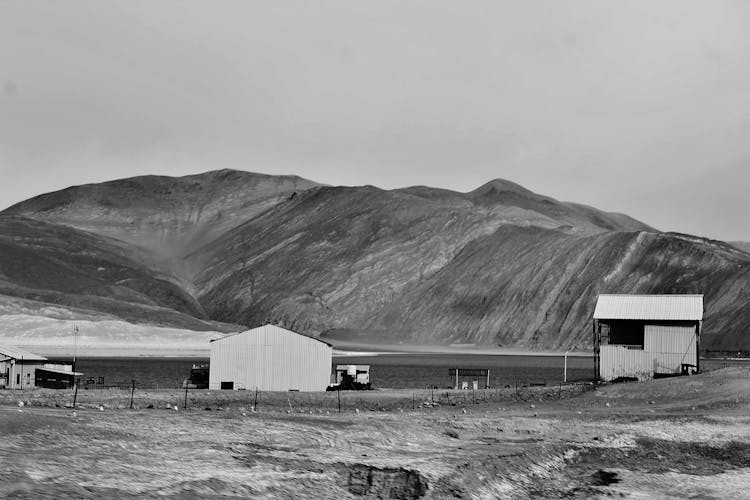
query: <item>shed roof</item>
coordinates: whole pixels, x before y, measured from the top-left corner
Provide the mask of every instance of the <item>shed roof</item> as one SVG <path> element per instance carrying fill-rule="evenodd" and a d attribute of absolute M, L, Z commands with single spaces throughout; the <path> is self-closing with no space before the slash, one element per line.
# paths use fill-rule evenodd
<path fill-rule="evenodd" d="M 601 294 L 598 298 L 593 319 L 648 320 L 677 321 L 699 321 L 703 319 L 703 295 L 613 295 Z"/>
<path fill-rule="evenodd" d="M 324 341 L 318 338 L 306 335 L 271 324 L 266 324 L 261 326 L 248 330 L 240 332 L 232 333 L 216 339 L 213 339 L 209 342 L 217 342 L 236 335 L 245 334 L 252 334 L 260 331 L 265 328 L 269 328 L 277 330 L 281 332 L 293 334 L 326 344 L 330 347 L 334 347 L 329 343 Z"/>
<path fill-rule="evenodd" d="M 39 369 L 39 370 L 53 373 L 74 376 L 81 376 L 85 374 L 82 372 L 77 372 L 64 370 L 55 368 L 50 368 L 42 366 L 44 367 L 40 368 Z"/>
<path fill-rule="evenodd" d="M 0 346 L 0 358 L 10 358 L 18 360 L 31 361 L 46 361 L 47 358 L 33 353 L 29 351 L 15 347 L 7 346 Z"/>

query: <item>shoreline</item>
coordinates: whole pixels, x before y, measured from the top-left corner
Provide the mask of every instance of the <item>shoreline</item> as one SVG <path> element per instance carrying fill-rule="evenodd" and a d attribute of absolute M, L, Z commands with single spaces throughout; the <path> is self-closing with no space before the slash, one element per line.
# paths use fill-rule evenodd
<path fill-rule="evenodd" d="M 495 348 L 440 346 L 372 345 L 339 345 L 333 344 L 333 358 L 357 358 L 387 356 L 445 356 L 449 355 L 464 356 L 519 356 L 542 357 L 564 357 L 564 351 L 537 351 L 521 349 Z M 149 346 L 131 347 L 104 344 L 100 346 L 77 346 L 76 357 L 113 357 L 132 358 L 151 357 L 174 358 L 210 358 L 210 349 L 193 346 L 183 349 L 159 346 Z M 0 345 L 14 346 L 49 358 L 73 357 L 73 346 L 47 345 L 40 343 L 13 343 L 1 338 Z M 567 357 L 586 358 L 593 357 L 591 352 L 571 351 Z"/>

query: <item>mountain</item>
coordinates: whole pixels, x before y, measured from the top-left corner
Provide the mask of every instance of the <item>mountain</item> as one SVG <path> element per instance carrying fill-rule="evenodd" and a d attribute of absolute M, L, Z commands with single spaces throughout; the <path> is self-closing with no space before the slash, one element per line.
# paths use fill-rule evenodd
<path fill-rule="evenodd" d="M 219 170 L 203 174 L 180 177 L 144 176 L 72 187 L 59 191 L 38 196 L 11 206 L 2 213 L 22 215 L 35 219 L 67 226 L 118 239 L 146 249 L 157 255 L 170 259 L 180 257 L 237 225 L 259 214 L 297 192 L 318 185 L 296 176 L 273 176 L 233 170 Z"/>
<path fill-rule="evenodd" d="M 0 242 L 7 242 L 0 267 L 1 293 L 87 308 L 135 322 L 187 325 L 190 320 L 227 332 L 234 325 L 256 326 L 267 321 L 331 339 L 353 339 L 369 343 L 457 343 L 547 349 L 590 346 L 591 313 L 598 293 L 704 293 L 707 301 L 703 346 L 714 349 L 750 349 L 744 328 L 750 323 L 750 307 L 745 301 L 750 284 L 750 255 L 728 244 L 688 235 L 662 233 L 630 217 L 540 195 L 499 178 L 467 193 L 417 186 L 390 191 L 372 187 L 330 187 L 293 176 L 272 176 L 224 170 L 179 178 L 147 176 L 71 188 L 24 201 L 0 213 Z M 46 270 L 58 265 L 65 273 L 50 281 Z M 28 231 L 37 242 L 14 239 Z M 74 248 L 63 247 L 62 240 L 73 242 Z"/>
<path fill-rule="evenodd" d="M 197 300 L 179 286 L 168 276 L 141 263 L 146 260 L 140 251 L 133 249 L 123 242 L 64 226 L 13 215 L 1 214 L 0 222 L 0 296 L 23 298 L 44 304 L 105 313 L 112 317 L 134 322 L 146 322 L 154 325 L 171 326 L 195 330 L 228 330 L 226 326 L 209 320 L 203 308 Z"/>

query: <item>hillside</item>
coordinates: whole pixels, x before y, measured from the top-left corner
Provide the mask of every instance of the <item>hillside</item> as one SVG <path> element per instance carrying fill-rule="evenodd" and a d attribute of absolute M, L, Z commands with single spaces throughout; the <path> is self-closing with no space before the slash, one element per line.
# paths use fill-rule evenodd
<path fill-rule="evenodd" d="M 141 177 L 71 188 L 24 201 L 0 214 L 0 240 L 3 244 L 2 294 L 95 310 L 127 321 L 189 328 L 228 331 L 232 324 L 252 326 L 271 321 L 307 333 L 370 343 L 472 344 L 547 349 L 590 346 L 590 320 L 597 293 L 703 293 L 707 296 L 704 347 L 719 349 L 750 348 L 745 328 L 750 322 L 750 307 L 743 298 L 750 287 L 750 255 L 728 244 L 686 235 L 662 233 L 629 217 L 540 195 L 499 178 L 467 193 L 418 186 L 388 191 L 373 187 L 328 187 L 296 177 L 278 177 L 226 170 L 179 178 Z"/>
<path fill-rule="evenodd" d="M 11 206 L 3 212 L 69 226 L 121 240 L 152 251 L 156 255 L 171 259 L 178 258 L 235 226 L 259 214 L 295 193 L 318 185 L 296 176 L 274 176 L 231 170 L 220 170 L 206 173 L 181 177 L 145 176 L 71 187 L 63 190 L 38 196 Z"/>
<path fill-rule="evenodd" d="M 219 325 L 209 321 L 203 307 L 168 276 L 143 264 L 142 254 L 121 242 L 68 227 L 11 215 L 2 214 L 0 221 L 0 303 L 5 304 L 15 297 L 37 302 L 40 308 L 49 305 L 56 305 L 79 310 L 100 313 L 133 322 L 146 322 L 154 325 L 173 326 L 195 330 L 227 330 L 227 325 Z"/>

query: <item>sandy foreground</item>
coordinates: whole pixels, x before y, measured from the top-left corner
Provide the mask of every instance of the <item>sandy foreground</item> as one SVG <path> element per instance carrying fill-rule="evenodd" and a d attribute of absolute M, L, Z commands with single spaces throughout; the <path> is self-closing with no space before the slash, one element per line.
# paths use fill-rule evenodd
<path fill-rule="evenodd" d="M 184 391 L 135 391 L 130 410 L 130 391 L 113 390 L 79 391 L 76 410 L 72 410 L 72 391 L 0 391 L 0 498 L 466 498 L 473 499 L 512 498 L 748 498 L 750 485 L 750 370 L 731 367 L 696 376 L 595 387 L 588 385 L 471 391 L 385 390 L 341 393 L 341 414 L 337 393 L 258 393 L 251 391 L 189 391 L 186 410 Z"/>

